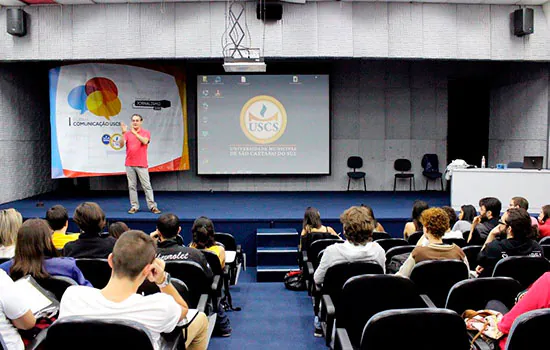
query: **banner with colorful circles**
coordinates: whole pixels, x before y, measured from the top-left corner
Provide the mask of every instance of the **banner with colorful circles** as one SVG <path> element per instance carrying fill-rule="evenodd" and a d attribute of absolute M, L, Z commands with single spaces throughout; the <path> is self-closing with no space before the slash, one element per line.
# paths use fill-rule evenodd
<path fill-rule="evenodd" d="M 81 177 L 125 174 L 125 148 L 121 146 L 122 133 L 121 123 L 131 126 L 131 116 L 136 113 L 143 117 L 143 128 L 151 132 L 151 141 L 148 148 L 149 171 L 166 171 L 189 170 L 189 164 L 185 86 L 185 79 L 181 70 L 165 73 L 171 69 L 152 69 L 126 65 L 97 63 L 61 66 L 50 70 L 50 111 L 52 156 L 52 178 Z"/>

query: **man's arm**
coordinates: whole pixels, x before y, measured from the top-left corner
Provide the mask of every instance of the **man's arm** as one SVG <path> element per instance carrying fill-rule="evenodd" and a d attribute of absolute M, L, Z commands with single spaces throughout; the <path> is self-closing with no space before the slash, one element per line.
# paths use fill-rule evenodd
<path fill-rule="evenodd" d="M 142 136 L 138 134 L 138 132 L 133 129 L 131 131 L 142 144 L 147 145 L 149 142 L 149 138 L 145 137 Z"/>
<path fill-rule="evenodd" d="M 472 223 L 470 233 L 467 240 L 467 243 L 470 243 L 473 237 L 473 234 L 476 227 L 481 221 L 481 216 L 479 215 L 475 217 Z"/>
<path fill-rule="evenodd" d="M 127 126 L 125 123 L 121 122 L 121 125 L 122 137 L 120 141 L 120 145 L 122 149 L 125 145 L 125 139 L 124 134 L 128 131 Z"/>
<path fill-rule="evenodd" d="M 12 320 L 13 325 L 17 328 L 22 330 L 26 330 L 30 329 L 34 327 L 36 322 L 36 319 L 31 310 L 28 310 L 24 315 L 16 319 Z"/>
<path fill-rule="evenodd" d="M 183 320 L 186 316 L 188 311 L 188 306 L 184 299 L 180 295 L 174 286 L 170 283 L 163 287 L 159 286 L 164 283 L 167 277 L 165 271 L 164 272 L 165 263 L 162 259 L 156 258 L 151 265 L 151 270 L 148 276 L 149 281 L 156 283 L 159 287 L 162 293 L 172 296 L 175 301 L 181 306 L 182 310 L 179 321 Z"/>

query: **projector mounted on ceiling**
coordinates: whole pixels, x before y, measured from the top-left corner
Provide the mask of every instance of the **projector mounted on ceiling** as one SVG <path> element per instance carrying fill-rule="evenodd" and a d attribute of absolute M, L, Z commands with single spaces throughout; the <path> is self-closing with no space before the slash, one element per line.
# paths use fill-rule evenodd
<path fill-rule="evenodd" d="M 248 72 L 266 72 L 266 65 L 263 58 L 248 59 L 244 58 L 239 59 L 226 57 L 223 65 L 225 72 L 241 72 L 239 73 Z"/>

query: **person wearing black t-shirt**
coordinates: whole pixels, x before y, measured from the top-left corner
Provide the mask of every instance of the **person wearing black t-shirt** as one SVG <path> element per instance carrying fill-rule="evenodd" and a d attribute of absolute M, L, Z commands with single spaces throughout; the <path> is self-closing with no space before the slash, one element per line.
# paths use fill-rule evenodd
<path fill-rule="evenodd" d="M 504 214 L 496 227 L 491 230 L 483 247 L 478 256 L 478 264 L 476 271 L 480 277 L 490 277 L 497 262 L 502 259 L 511 256 L 525 256 L 544 257 L 543 251 L 539 244 L 533 238 L 535 235 L 528 212 L 524 209 L 520 208 L 511 208 Z M 504 234 L 505 238 L 501 238 Z"/>
<path fill-rule="evenodd" d="M 474 218 L 467 242 L 472 245 L 479 244 L 483 244 L 486 240 L 489 234 L 494 227 L 498 225 L 502 204 L 497 198 L 491 197 L 486 197 L 479 200 L 480 214 Z"/>
<path fill-rule="evenodd" d="M 183 241 L 179 235 L 181 229 L 179 219 L 176 215 L 169 213 L 160 216 L 157 221 L 157 230 L 152 233 L 151 236 L 157 239 L 157 257 L 167 262 L 170 261 L 193 261 L 199 264 L 206 272 L 209 277 L 212 277 L 212 272 L 202 252 L 194 248 L 186 247 L 183 245 Z"/>

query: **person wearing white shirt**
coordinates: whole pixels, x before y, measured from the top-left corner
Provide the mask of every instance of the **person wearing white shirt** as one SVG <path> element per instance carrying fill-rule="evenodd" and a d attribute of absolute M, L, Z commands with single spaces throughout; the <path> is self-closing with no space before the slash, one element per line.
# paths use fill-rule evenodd
<path fill-rule="evenodd" d="M 104 319 L 109 318 L 139 322 L 149 330 L 154 342 L 154 348 L 158 349 L 161 344 L 160 333 L 168 333 L 174 330 L 177 325 L 181 325 L 187 322 L 188 306 L 171 283 L 169 274 L 164 271 L 165 264 L 163 260 L 156 258 L 156 250 L 155 243 L 150 236 L 141 231 L 131 230 L 122 234 L 115 244 L 113 251 L 108 257 L 108 261 L 113 271 L 110 279 L 106 287 L 100 290 L 94 288 L 79 286 L 72 286 L 67 289 L 61 300 L 59 319 L 71 316 L 80 316 L 95 319 Z M 205 350 L 208 340 L 208 319 L 204 313 L 199 312 L 189 325 L 187 329 L 186 349 L 197 350 Z M 157 284 L 161 292 L 146 296 L 135 293 L 146 279 Z"/>
<path fill-rule="evenodd" d="M 385 271 L 385 251 L 378 243 L 370 241 L 374 230 L 374 224 L 366 209 L 362 207 L 355 206 L 348 209 L 339 217 L 343 225 L 343 233 L 347 241 L 342 244 L 334 244 L 326 248 L 318 267 L 315 272 L 314 277 L 315 284 L 322 284 L 327 270 L 332 266 L 339 263 L 360 261 L 373 262 L 379 264 Z"/>
<path fill-rule="evenodd" d="M 0 335 L 9 350 L 21 350 L 25 347 L 17 329 L 28 330 L 35 326 L 36 320 L 29 307 L 20 293 L 12 279 L 7 275 L 5 271 L 0 270 Z"/>

